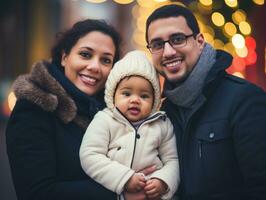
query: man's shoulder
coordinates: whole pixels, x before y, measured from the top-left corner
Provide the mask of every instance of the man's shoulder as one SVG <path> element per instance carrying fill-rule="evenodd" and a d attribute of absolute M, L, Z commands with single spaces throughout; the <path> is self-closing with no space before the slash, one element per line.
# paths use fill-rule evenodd
<path fill-rule="evenodd" d="M 250 83 L 248 81 L 244 79 L 230 74 L 226 74 L 225 77 L 225 79 L 234 83 L 241 84 L 245 84 Z"/>
<path fill-rule="evenodd" d="M 253 91 L 257 91 L 264 92 L 262 88 L 261 88 L 255 84 L 249 81 L 244 79 L 230 74 L 226 74 L 224 77 L 226 81 L 229 85 L 230 87 L 228 88 L 234 88 L 234 86 L 239 90 Z"/>

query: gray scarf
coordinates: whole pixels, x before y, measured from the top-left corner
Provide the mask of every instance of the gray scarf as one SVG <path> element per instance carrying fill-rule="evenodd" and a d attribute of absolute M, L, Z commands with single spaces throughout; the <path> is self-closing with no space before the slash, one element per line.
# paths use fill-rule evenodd
<path fill-rule="evenodd" d="M 216 52 L 207 42 L 203 50 L 197 63 L 192 71 L 185 81 L 181 84 L 173 88 L 167 81 L 164 90 L 164 95 L 168 98 L 169 98 L 171 102 L 178 106 L 179 106 L 187 108 L 191 107 L 197 98 L 201 93 L 204 83 L 206 77 L 209 71 L 212 67 L 214 64 L 216 60 Z"/>

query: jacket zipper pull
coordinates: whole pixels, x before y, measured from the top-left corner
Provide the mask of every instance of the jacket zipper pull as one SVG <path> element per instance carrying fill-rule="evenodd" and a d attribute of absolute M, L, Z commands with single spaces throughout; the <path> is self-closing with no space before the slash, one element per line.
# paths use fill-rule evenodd
<path fill-rule="evenodd" d="M 202 141 L 199 141 L 199 158 L 203 157 L 202 156 Z"/>

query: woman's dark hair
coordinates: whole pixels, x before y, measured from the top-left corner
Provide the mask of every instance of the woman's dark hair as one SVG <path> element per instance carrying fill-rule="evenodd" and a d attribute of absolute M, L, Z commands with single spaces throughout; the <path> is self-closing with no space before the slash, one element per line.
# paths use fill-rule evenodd
<path fill-rule="evenodd" d="M 165 18 L 182 16 L 184 17 L 187 23 L 187 24 L 192 31 L 194 35 L 194 36 L 198 34 L 200 32 L 198 23 L 195 16 L 194 15 L 189 9 L 183 6 L 174 4 L 170 4 L 172 5 L 166 5 L 159 8 L 154 11 L 153 12 L 148 18 L 146 22 L 146 33 L 145 38 L 146 36 L 146 41 L 148 44 L 148 29 L 151 23 L 156 20 Z"/>
<path fill-rule="evenodd" d="M 52 63 L 56 65 L 61 69 L 63 69 L 62 65 L 61 64 L 62 54 L 64 53 L 69 54 L 72 48 L 77 42 L 80 38 L 93 31 L 98 31 L 111 37 L 115 47 L 114 64 L 120 57 L 120 48 L 121 38 L 119 34 L 112 26 L 108 24 L 103 20 L 89 19 L 85 19 L 87 20 L 80 21 L 74 24 L 72 28 L 64 32 L 57 34 L 57 40 L 51 51 Z"/>

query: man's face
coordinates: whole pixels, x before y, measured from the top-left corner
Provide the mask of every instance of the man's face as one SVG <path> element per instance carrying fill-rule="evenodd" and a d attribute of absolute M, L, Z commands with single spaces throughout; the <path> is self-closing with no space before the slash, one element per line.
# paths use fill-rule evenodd
<path fill-rule="evenodd" d="M 205 41 L 202 34 L 199 34 L 194 37 L 187 37 L 185 45 L 181 47 L 172 47 L 167 41 L 164 46 L 164 47 L 160 52 L 152 53 L 152 57 L 153 63 L 160 74 L 164 76 L 168 81 L 175 83 L 184 81 L 192 70 L 197 62 L 200 55 L 203 49 Z M 187 24 L 185 19 L 182 15 L 177 17 L 173 17 L 158 19 L 154 21 L 149 25 L 148 30 L 148 43 L 150 44 L 154 41 L 163 40 L 163 41 L 167 40 L 177 34 L 191 35 L 192 31 Z"/>

